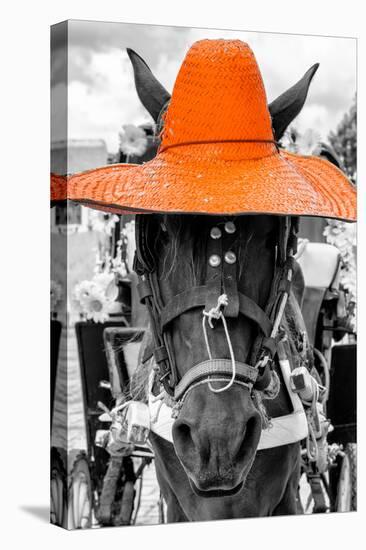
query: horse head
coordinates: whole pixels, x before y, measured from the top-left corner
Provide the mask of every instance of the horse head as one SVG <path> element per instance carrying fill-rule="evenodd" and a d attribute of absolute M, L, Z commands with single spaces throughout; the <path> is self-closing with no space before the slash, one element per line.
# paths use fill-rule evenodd
<path fill-rule="evenodd" d="M 166 357 L 161 359 L 174 366 L 171 381 L 180 404 L 178 414 L 173 426 L 173 438 L 175 450 L 195 492 L 202 496 L 233 495 L 241 489 L 254 460 L 262 429 L 262 418 L 253 396 L 252 366 L 259 334 L 269 336 L 264 312 L 270 299 L 283 235 L 284 218 L 269 215 L 213 216 L 182 214 L 151 214 L 139 216 L 142 229 L 136 239 L 140 262 L 153 274 L 148 287 L 142 290 L 151 297 L 150 313 L 163 333 L 162 342 Z M 141 101 L 159 126 L 162 122 L 162 116 L 169 102 L 170 95 L 157 80 L 141 57 L 131 50 L 127 50 L 133 65 L 137 91 Z M 305 101 L 309 85 L 318 66 L 314 65 L 301 80 L 269 105 L 275 140 L 279 140 L 287 127 L 300 111 Z M 243 375 L 232 383 L 234 369 Z M 223 194 L 231 191 L 223 189 Z"/>

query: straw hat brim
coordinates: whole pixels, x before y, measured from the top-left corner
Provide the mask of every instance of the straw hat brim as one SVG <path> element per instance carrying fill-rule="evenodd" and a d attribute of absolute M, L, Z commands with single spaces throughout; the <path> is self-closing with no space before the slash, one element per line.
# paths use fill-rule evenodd
<path fill-rule="evenodd" d="M 51 205 L 54 206 L 64 201 L 66 197 L 67 191 L 67 177 L 62 175 L 51 173 L 50 190 L 50 195 Z"/>
<path fill-rule="evenodd" d="M 257 214 L 261 213 L 283 215 L 328 217 L 348 221 L 356 221 L 356 192 L 354 187 L 342 172 L 327 160 L 312 156 L 303 156 L 281 151 L 263 158 L 230 160 L 184 157 L 180 147 L 161 152 L 152 160 L 142 165 L 132 165 L 126 164 L 110 165 L 74 175 L 68 178 L 68 198 L 93 208 L 116 213 L 130 212 L 139 213 L 190 213 L 224 215 Z"/>

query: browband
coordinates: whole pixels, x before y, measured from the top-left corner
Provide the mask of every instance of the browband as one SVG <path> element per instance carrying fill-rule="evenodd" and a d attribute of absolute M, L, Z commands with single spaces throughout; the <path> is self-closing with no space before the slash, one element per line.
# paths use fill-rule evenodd
<path fill-rule="evenodd" d="M 167 325 L 183 313 L 197 307 L 204 307 L 207 299 L 207 286 L 197 286 L 182 292 L 176 295 L 164 306 L 160 312 L 160 329 L 164 330 Z M 250 298 L 242 293 L 238 292 L 239 304 L 239 312 L 258 324 L 265 336 L 269 336 L 272 329 L 272 324 L 270 320 L 263 310 Z M 152 296 L 152 290 L 149 281 L 143 280 L 138 285 L 138 291 L 142 304 L 148 296 Z"/>

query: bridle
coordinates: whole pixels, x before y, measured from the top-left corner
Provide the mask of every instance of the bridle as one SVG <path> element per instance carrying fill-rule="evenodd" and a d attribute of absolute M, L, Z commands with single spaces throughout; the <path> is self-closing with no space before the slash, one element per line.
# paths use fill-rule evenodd
<path fill-rule="evenodd" d="M 224 230 L 212 229 L 208 239 L 207 250 L 208 261 L 205 285 L 194 286 L 174 296 L 166 304 L 162 298 L 151 236 L 154 231 L 154 214 L 137 214 L 136 219 L 136 250 L 134 268 L 139 278 L 138 291 L 141 303 L 146 305 L 150 321 L 154 349 L 153 353 L 158 372 L 158 378 L 164 389 L 175 401 L 182 400 L 192 388 L 202 383 L 222 382 L 229 381 L 250 387 L 257 391 L 265 391 L 271 383 L 273 368 L 273 360 L 281 334 L 280 326 L 291 287 L 292 276 L 294 269 L 294 255 L 297 247 L 298 218 L 288 216 L 279 218 L 279 227 L 275 245 L 276 249 L 275 270 L 267 303 L 264 309 L 249 297 L 239 291 L 237 281 L 238 264 L 233 250 L 236 230 L 234 222 L 225 222 Z M 214 318 L 237 318 L 240 313 L 255 323 L 259 330 L 252 348 L 250 364 L 235 362 L 235 376 L 233 376 L 233 362 L 227 359 L 211 357 L 188 370 L 180 380 L 176 365 L 170 328 L 171 323 L 182 314 L 196 308 L 204 308 L 204 320 L 207 316 L 209 323 Z M 224 304 L 219 302 L 223 294 L 226 298 Z"/>

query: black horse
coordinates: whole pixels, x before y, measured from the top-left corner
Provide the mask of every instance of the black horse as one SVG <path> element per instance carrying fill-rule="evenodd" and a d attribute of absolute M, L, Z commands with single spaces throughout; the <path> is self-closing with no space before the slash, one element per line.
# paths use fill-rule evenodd
<path fill-rule="evenodd" d="M 264 416 L 279 417 L 291 413 L 291 402 L 283 380 L 283 374 L 277 361 L 275 370 L 282 383 L 276 399 L 262 399 L 260 405 L 254 401 L 248 388 L 235 384 L 222 393 L 211 392 L 207 384 L 198 385 L 192 389 L 184 400 L 172 430 L 174 444 L 152 432 L 151 441 L 155 452 L 157 477 L 168 508 L 168 521 L 204 520 L 268 515 L 293 514 L 298 510 L 297 494 L 300 472 L 300 443 L 296 442 L 258 451 Z M 154 215 L 149 215 L 149 232 L 153 237 L 148 250 L 154 258 L 156 278 L 159 282 L 160 296 L 164 303 L 195 286 L 207 284 L 209 254 L 207 245 L 213 226 L 225 234 L 226 224 L 231 223 L 235 228 L 235 237 L 233 241 L 238 259 L 237 290 L 264 310 L 268 301 L 275 272 L 275 252 L 279 245 L 280 229 L 285 220 L 279 216 L 260 215 L 228 217 L 181 215 Z M 182 313 L 173 320 L 170 326 L 171 343 L 179 376 L 183 377 L 191 368 L 207 358 L 207 348 L 202 332 L 202 311 L 196 308 Z M 133 66 L 138 96 L 161 130 L 170 95 L 157 80 L 143 59 L 131 50 L 127 50 Z M 275 141 L 279 142 L 286 129 L 303 107 L 310 83 L 319 65 L 313 65 L 301 80 L 269 105 Z M 297 341 L 299 334 L 304 334 L 305 328 L 298 301 L 303 291 L 303 281 L 298 268 L 294 264 L 295 282 L 287 303 L 283 323 L 287 337 L 288 354 L 293 365 L 298 357 Z M 248 361 L 259 329 L 251 318 L 240 315 L 227 321 L 231 344 L 236 360 L 243 363 Z M 231 359 L 225 327 L 218 323 L 212 337 L 209 333 L 212 356 Z"/>

